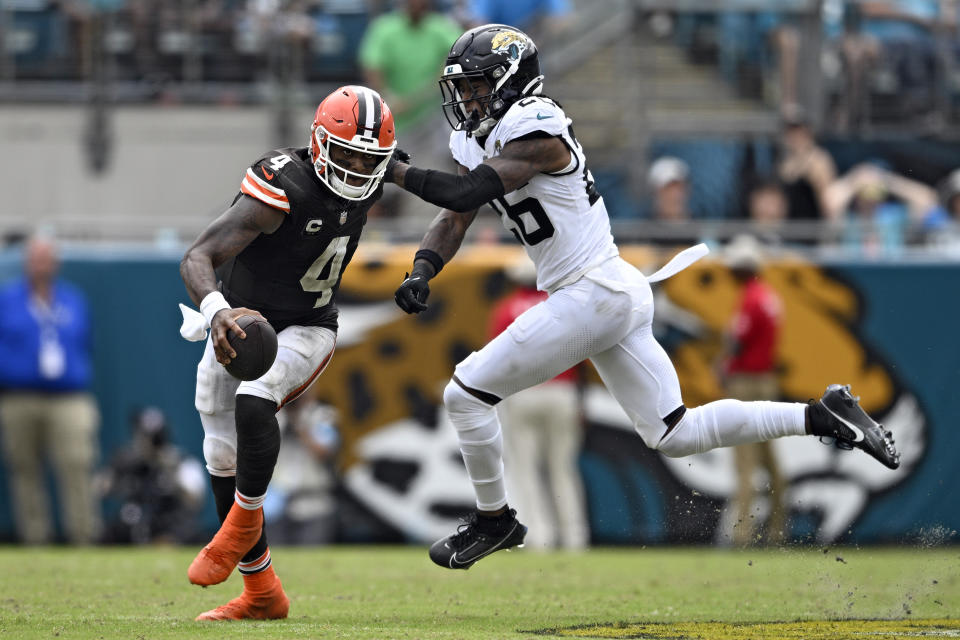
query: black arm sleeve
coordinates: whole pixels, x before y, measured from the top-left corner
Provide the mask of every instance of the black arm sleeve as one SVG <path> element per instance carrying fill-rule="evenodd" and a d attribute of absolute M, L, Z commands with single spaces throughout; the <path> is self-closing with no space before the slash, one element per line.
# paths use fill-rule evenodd
<path fill-rule="evenodd" d="M 484 204 L 504 195 L 505 189 L 501 179 L 494 169 L 488 165 L 480 164 L 473 170 L 463 175 L 454 175 L 450 173 L 413 167 L 407 170 L 404 180 L 404 189 L 431 203 L 458 212 L 472 211 Z"/>

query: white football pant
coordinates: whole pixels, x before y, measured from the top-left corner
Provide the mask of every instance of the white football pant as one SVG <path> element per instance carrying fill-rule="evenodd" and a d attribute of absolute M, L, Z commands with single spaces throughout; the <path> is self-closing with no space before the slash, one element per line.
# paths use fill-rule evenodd
<path fill-rule="evenodd" d="M 278 409 L 297 398 L 313 384 L 328 364 L 335 348 L 336 334 L 328 328 L 291 325 L 278 333 L 278 352 L 274 365 L 260 378 L 253 381 L 242 381 L 230 375 L 223 366 L 216 361 L 212 340 L 208 338 L 204 354 L 197 368 L 195 406 L 199 413 L 204 430 L 203 452 L 210 475 L 227 477 L 236 475 L 237 440 L 234 407 L 236 394 L 246 394 L 273 401 Z"/>
<path fill-rule="evenodd" d="M 444 401 L 458 435 L 467 470 L 477 493 L 479 510 L 496 510 L 508 503 L 503 480 L 502 435 L 493 404 L 519 391 L 543 382 L 587 358 L 592 361 L 608 389 L 623 408 L 646 445 L 674 458 L 720 447 L 805 433 L 805 404 L 723 400 L 688 410 L 670 432 L 662 419 L 683 405 L 678 378 L 669 357 L 653 336 L 651 327 L 654 310 L 652 291 L 645 276 L 619 256 L 603 263 L 575 282 L 552 293 L 548 299 L 526 311 L 480 351 L 472 353 L 456 367 L 455 376 L 469 392 L 452 380 L 445 390 Z"/>

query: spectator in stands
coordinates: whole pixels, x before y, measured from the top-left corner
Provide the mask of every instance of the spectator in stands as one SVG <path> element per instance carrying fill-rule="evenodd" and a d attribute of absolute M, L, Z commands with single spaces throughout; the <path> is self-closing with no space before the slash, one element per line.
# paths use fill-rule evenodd
<path fill-rule="evenodd" d="M 440 166 L 449 162 L 447 148 L 448 130 L 435 103 L 439 74 L 453 43 L 461 33 L 461 27 L 452 20 L 431 10 L 431 0 L 402 0 L 399 8 L 374 19 L 363 37 L 359 51 L 359 59 L 367 85 L 379 91 L 393 111 L 399 144 L 419 162 L 427 166 Z M 400 208 L 433 216 L 437 209 L 399 190 L 389 190 L 377 212 L 381 215 L 398 215 Z"/>
<path fill-rule="evenodd" d="M 89 390 L 92 380 L 91 326 L 86 300 L 81 291 L 57 277 L 59 262 L 57 248 L 51 238 L 36 236 L 29 240 L 25 249 L 24 276 L 1 288 L 0 298 L 0 423 L 19 539 L 31 545 L 53 541 L 53 525 L 45 479 L 45 464 L 49 462 L 55 472 L 66 540 L 74 544 L 92 543 L 100 533 L 99 509 L 94 496 L 92 478 L 97 452 L 98 408 Z"/>
<path fill-rule="evenodd" d="M 883 25 L 875 24 L 870 26 L 885 34 L 907 37 L 917 35 L 924 37 L 928 34 L 928 30 L 936 24 L 940 17 L 940 4 L 942 0 L 863 0 L 857 3 L 857 11 L 862 14 L 863 19 L 877 22 L 884 21 Z"/>
<path fill-rule="evenodd" d="M 776 366 L 777 346 L 782 318 L 782 304 L 777 293 L 761 279 L 763 257 L 759 242 L 751 235 L 742 235 L 734 239 L 725 250 L 725 261 L 734 278 L 741 287 L 740 300 L 728 333 L 726 355 L 723 365 L 723 382 L 727 396 L 745 401 L 777 401 L 780 397 Z M 765 530 L 767 543 L 772 544 L 783 542 L 786 526 L 786 483 L 770 441 L 739 445 L 733 448 L 737 480 L 737 489 L 733 500 L 736 516 L 732 541 L 739 546 L 751 545 L 759 540 L 756 532 L 762 520 L 757 517 L 756 498 L 758 493 L 755 484 L 758 471 L 765 476 L 769 506 L 769 514 Z"/>
<path fill-rule="evenodd" d="M 782 105 L 798 103 L 797 84 L 801 40 L 798 30 L 787 13 L 775 11 L 748 12 L 735 7 L 730 10 L 721 12 L 718 18 L 718 61 L 724 77 L 735 81 L 742 94 L 753 97 L 761 97 L 758 80 L 773 76 L 776 82 L 763 86 L 776 89 L 768 92 L 763 97 Z"/>
<path fill-rule="evenodd" d="M 859 31 L 873 42 L 873 56 L 868 62 L 883 69 L 883 74 L 875 77 L 883 80 L 882 86 L 875 86 L 876 98 L 870 101 L 871 112 L 858 114 L 862 118 L 868 115 L 874 120 L 883 119 L 904 124 L 916 119 L 924 125 L 941 105 L 943 77 L 947 70 L 944 65 L 952 36 L 957 24 L 951 24 L 950 12 L 941 12 L 941 8 L 953 10 L 954 0 L 883 0 L 845 3 L 846 13 L 858 22 Z M 868 90 L 864 79 L 862 90 L 865 95 Z M 941 32 L 943 36 L 941 43 L 936 42 Z"/>
<path fill-rule="evenodd" d="M 278 416 L 282 433 L 281 446 L 277 464 L 264 506 L 265 517 L 271 528 L 270 539 L 274 544 L 303 545 L 327 544 L 334 541 L 336 534 L 336 477 L 334 462 L 340 439 L 336 426 L 336 413 L 335 408 L 319 403 L 315 398 L 305 395 L 283 408 Z"/>
<path fill-rule="evenodd" d="M 834 115 L 836 129 L 840 132 L 856 131 L 864 125 L 867 116 L 868 84 L 869 73 L 880 58 L 880 46 L 878 40 L 861 28 L 861 7 L 855 3 L 846 3 L 844 7 L 843 22 L 843 33 L 840 38 L 839 45 L 843 85 Z"/>
<path fill-rule="evenodd" d="M 658 221 L 675 222 L 681 222 L 690 220 L 691 216 L 689 208 L 690 188 L 689 178 L 690 174 L 689 166 L 682 160 L 675 157 L 666 156 L 658 159 L 652 164 L 648 172 L 648 184 L 653 196 L 653 218 Z"/>
<path fill-rule="evenodd" d="M 569 0 L 468 0 L 468 26 L 477 26 L 490 23 L 505 24 L 519 28 L 537 42 L 548 40 L 562 31 L 567 24 L 571 9 Z"/>
<path fill-rule="evenodd" d="M 776 245 L 781 243 L 784 224 L 788 215 L 788 204 L 785 191 L 781 183 L 777 179 L 769 178 L 757 182 L 751 186 L 747 196 L 747 216 L 751 223 L 753 232 L 768 245 Z"/>
<path fill-rule="evenodd" d="M 766 35 L 770 48 L 775 52 L 777 68 L 777 103 L 781 110 L 788 105 L 797 104 L 799 100 L 798 91 L 798 80 L 801 45 L 800 33 L 796 26 L 775 12 L 764 12 L 770 24 Z"/>
<path fill-rule="evenodd" d="M 844 245 L 854 252 L 874 257 L 884 254 L 896 254 L 904 244 L 906 232 L 911 225 L 919 225 L 934 213 L 937 206 L 937 198 L 935 190 L 925 184 L 915 181 L 873 164 L 859 164 L 829 186 L 825 199 L 830 220 L 841 220 Z"/>
<path fill-rule="evenodd" d="M 940 200 L 944 211 L 954 220 L 960 220 L 960 186 L 960 168 L 952 172 L 945 178 L 940 187 Z"/>
<path fill-rule="evenodd" d="M 108 523 L 104 540 L 108 543 L 183 543 L 191 541 L 196 537 L 197 517 L 206 493 L 206 473 L 203 465 L 197 458 L 186 455 L 171 442 L 169 427 L 165 414 L 158 407 L 146 407 L 131 415 L 132 438 L 129 443 L 117 452 L 109 467 L 97 476 L 100 494 L 120 500 L 120 508 L 112 522 Z"/>
<path fill-rule="evenodd" d="M 956 169 L 939 184 L 939 199 L 940 205 L 924 219 L 924 227 L 927 243 L 955 255 L 960 249 L 960 169 Z"/>
<path fill-rule="evenodd" d="M 574 550 L 586 548 L 589 540 L 589 530 L 582 483 L 578 465 L 578 457 L 583 438 L 581 401 L 576 369 L 570 369 L 549 381 L 519 392 L 503 400 L 497 407 L 504 425 L 505 451 L 510 453 L 504 457 L 512 505 L 527 514 L 529 531 L 526 538 L 526 547 L 537 550 L 559 548 Z M 547 293 L 536 290 L 536 271 L 533 262 L 524 254 L 506 270 L 509 278 L 518 288 L 494 307 L 491 317 L 490 338 L 498 336 L 522 313 L 547 298 Z"/>
<path fill-rule="evenodd" d="M 430 0 L 403 0 L 402 7 L 374 19 L 364 35 L 359 52 L 359 58 L 367 84 L 378 91 L 391 106 L 399 137 L 410 133 L 419 125 L 431 120 L 430 115 L 436 110 L 434 96 L 440 71 L 452 44 L 460 34 L 460 28 L 454 21 L 430 9 Z"/>
<path fill-rule="evenodd" d="M 268 72 L 270 77 L 283 83 L 295 84 L 306 80 L 316 29 L 313 13 L 318 2 L 314 0 L 247 0 L 244 11 L 236 11 L 236 6 L 230 1 L 223 9 L 223 20 L 233 19 L 235 32 L 233 46 L 239 53 L 256 56 L 250 63 L 261 67 L 258 72 Z M 188 9 L 191 20 L 199 22 L 198 12 L 192 7 Z M 288 135 L 284 130 L 277 133 L 282 139 Z"/>
<path fill-rule="evenodd" d="M 791 105 L 785 109 L 783 114 L 780 144 L 781 155 L 777 171 L 786 193 L 789 206 L 789 219 L 794 220 L 821 220 L 827 213 L 827 209 L 824 205 L 824 195 L 827 188 L 836 178 L 836 169 L 832 158 L 826 150 L 818 146 L 807 118 L 799 106 Z"/>
<path fill-rule="evenodd" d="M 65 38 L 61 37 L 68 45 L 64 62 L 72 67 L 81 79 L 91 79 L 94 66 L 92 41 L 95 36 L 94 22 L 96 18 L 96 11 L 91 7 L 91 3 L 80 0 L 54 0 L 49 4 L 61 14 L 65 28 Z"/>

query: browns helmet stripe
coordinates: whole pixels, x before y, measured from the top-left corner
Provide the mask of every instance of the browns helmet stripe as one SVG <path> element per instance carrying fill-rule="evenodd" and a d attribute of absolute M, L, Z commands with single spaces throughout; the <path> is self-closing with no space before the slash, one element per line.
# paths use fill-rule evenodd
<path fill-rule="evenodd" d="M 376 139 L 379 138 L 382 121 L 381 106 L 381 99 L 378 93 L 362 87 L 353 87 L 358 99 L 358 126 L 361 130 L 357 133 L 366 136 L 368 135 Z"/>
<path fill-rule="evenodd" d="M 364 129 L 368 128 L 367 125 L 367 117 L 368 111 L 367 104 L 366 91 L 359 87 L 351 87 L 358 99 L 358 110 L 357 121 L 358 129 L 357 133 L 360 135 L 364 135 Z"/>
<path fill-rule="evenodd" d="M 373 91 L 366 92 L 372 94 L 373 112 L 373 120 L 372 137 L 378 139 L 380 135 L 380 131 L 382 122 L 381 105 L 381 98 L 379 94 Z"/>

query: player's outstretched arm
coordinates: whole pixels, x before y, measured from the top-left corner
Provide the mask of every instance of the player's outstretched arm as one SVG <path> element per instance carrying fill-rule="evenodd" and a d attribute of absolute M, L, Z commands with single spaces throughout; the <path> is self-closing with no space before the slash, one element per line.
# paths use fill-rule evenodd
<path fill-rule="evenodd" d="M 215 269 L 229 259 L 237 255 L 261 233 L 272 233 L 282 224 L 285 214 L 243 194 L 232 206 L 205 229 L 186 252 L 180 264 L 180 273 L 188 293 L 204 314 L 211 327 L 211 335 L 217 359 L 222 364 L 228 364 L 235 355 L 227 339 L 227 332 L 231 329 L 245 339 L 245 334 L 234 320 L 243 315 L 261 315 L 256 311 L 244 308 L 230 308 L 218 292 Z"/>
<path fill-rule="evenodd" d="M 514 140 L 505 145 L 500 155 L 489 159 L 472 170 L 456 174 L 414 167 L 402 162 L 393 163 L 387 178 L 402 188 L 427 201 L 450 210 L 460 212 L 471 211 L 522 186 L 539 173 L 560 171 L 570 163 L 570 151 L 559 137 L 547 136 Z"/>
<path fill-rule="evenodd" d="M 438 273 L 445 263 L 452 259 L 460 247 L 465 234 L 478 213 L 476 208 L 466 212 L 460 212 L 445 208 L 436 217 L 430 225 L 415 256 L 413 268 L 395 293 L 395 301 L 406 313 L 419 313 L 427 308 L 426 301 L 429 295 L 428 281 Z M 457 165 L 461 175 L 467 173 L 467 168 Z"/>
<path fill-rule="evenodd" d="M 488 160 L 471 171 L 459 165 L 458 175 L 412 167 L 402 162 L 394 163 L 390 176 L 398 185 L 428 201 L 444 208 L 430 226 L 415 257 L 414 267 L 395 293 L 395 301 L 406 313 L 419 313 L 427 308 L 426 300 L 429 295 L 428 281 L 457 253 L 467 229 L 474 219 L 480 206 L 522 186 L 539 173 L 557 171 L 566 168 L 570 161 L 570 152 L 562 141 L 555 137 L 539 137 L 508 142 L 500 155 Z"/>

